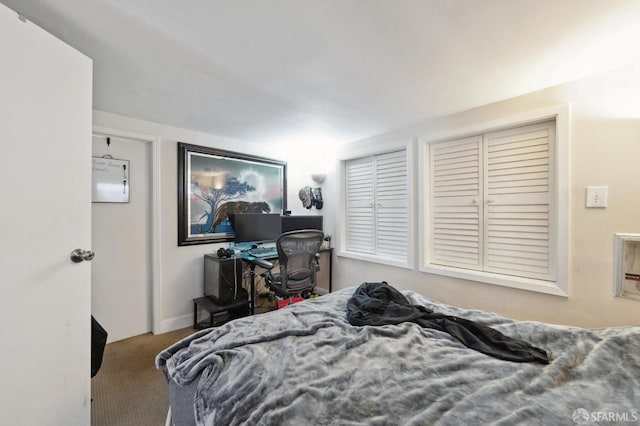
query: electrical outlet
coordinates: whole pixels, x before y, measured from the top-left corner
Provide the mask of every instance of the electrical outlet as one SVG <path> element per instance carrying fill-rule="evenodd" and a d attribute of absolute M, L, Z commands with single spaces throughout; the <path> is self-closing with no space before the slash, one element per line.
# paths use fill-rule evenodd
<path fill-rule="evenodd" d="M 586 191 L 586 208 L 606 208 L 607 206 L 608 186 L 587 186 Z"/>

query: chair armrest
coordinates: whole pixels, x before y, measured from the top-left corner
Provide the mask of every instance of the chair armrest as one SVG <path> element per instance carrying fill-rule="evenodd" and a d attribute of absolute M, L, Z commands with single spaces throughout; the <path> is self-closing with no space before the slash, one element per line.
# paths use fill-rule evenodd
<path fill-rule="evenodd" d="M 269 269 L 269 270 L 273 268 L 273 263 L 270 262 L 264 259 L 258 258 L 254 258 L 250 260 L 250 262 L 261 267 L 265 269 Z"/>

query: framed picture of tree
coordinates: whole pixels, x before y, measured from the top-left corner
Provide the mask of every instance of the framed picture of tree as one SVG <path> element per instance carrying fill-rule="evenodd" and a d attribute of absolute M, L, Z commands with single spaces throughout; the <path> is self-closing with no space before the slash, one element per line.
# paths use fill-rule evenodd
<path fill-rule="evenodd" d="M 178 245 L 181 246 L 232 241 L 234 236 L 228 214 L 235 213 L 281 213 L 286 210 L 286 162 L 207 147 L 178 142 Z"/>

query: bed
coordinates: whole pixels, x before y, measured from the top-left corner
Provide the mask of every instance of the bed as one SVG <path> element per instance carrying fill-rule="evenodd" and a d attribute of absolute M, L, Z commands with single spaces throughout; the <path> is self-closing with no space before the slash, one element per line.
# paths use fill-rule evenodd
<path fill-rule="evenodd" d="M 465 309 L 440 303 L 410 291 L 401 292 L 410 303 L 438 313 L 459 317 L 485 325 L 503 334 L 543 349 L 549 356 L 549 363 L 505 361 L 466 347 L 448 333 L 423 327 L 413 322 L 376 326 L 353 326 L 347 319 L 347 304 L 357 289 L 352 287 L 264 314 L 237 319 L 217 328 L 199 331 L 164 350 L 155 359 L 168 381 L 170 394 L 170 422 L 175 425 L 429 425 L 514 424 L 567 425 L 640 421 L 640 327 L 635 326 L 592 330 L 527 321 L 516 321 L 483 311 Z"/>

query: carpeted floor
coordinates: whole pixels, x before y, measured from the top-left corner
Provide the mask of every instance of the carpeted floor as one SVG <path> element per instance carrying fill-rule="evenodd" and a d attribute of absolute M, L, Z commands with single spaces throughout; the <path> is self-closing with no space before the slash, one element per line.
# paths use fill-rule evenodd
<path fill-rule="evenodd" d="M 155 426 L 164 425 L 168 408 L 168 386 L 161 372 L 155 368 L 155 357 L 160 351 L 193 332 L 192 327 L 155 336 L 150 333 L 111 343 L 106 346 L 101 369 L 92 380 L 92 392 L 91 425 L 96 426 Z"/>

